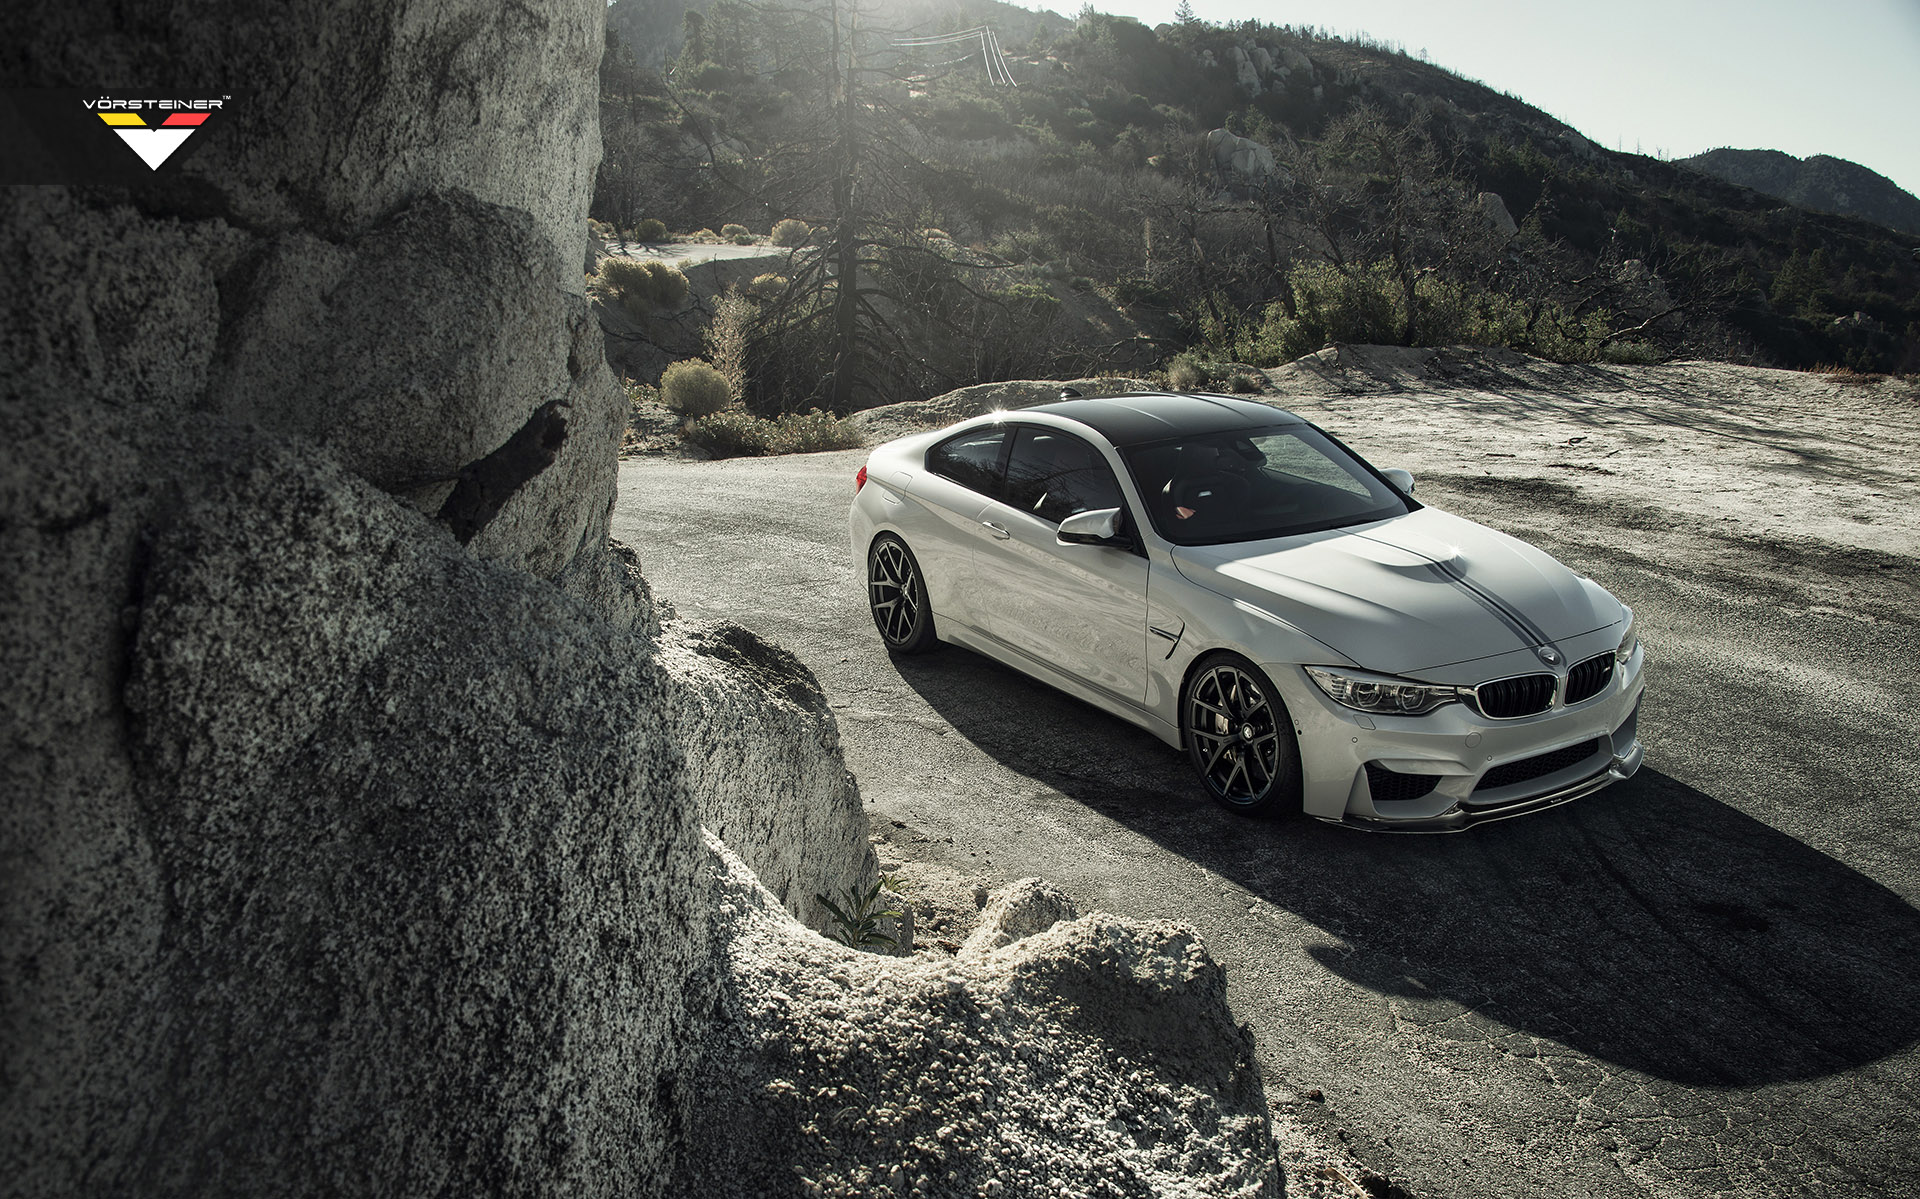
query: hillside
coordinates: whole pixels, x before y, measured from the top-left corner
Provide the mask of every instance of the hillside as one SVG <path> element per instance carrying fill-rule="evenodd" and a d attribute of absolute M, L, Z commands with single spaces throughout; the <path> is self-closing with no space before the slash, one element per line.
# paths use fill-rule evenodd
<path fill-rule="evenodd" d="M 1819 154 L 1803 160 L 1779 151 L 1720 148 L 1677 161 L 1682 165 L 1692 167 L 1712 176 L 1811 209 L 1864 219 L 1907 233 L 1920 234 L 1920 200 L 1878 173 L 1853 162 Z"/>
<path fill-rule="evenodd" d="M 1147 26 L 1087 10 L 1072 22 L 999 6 L 928 1 L 863 13 L 831 42 L 831 11 L 820 3 L 775 9 L 719 0 L 694 25 L 696 41 L 641 48 L 656 70 L 615 47 L 602 67 L 603 160 L 592 213 L 623 228 L 649 216 L 686 232 L 737 221 L 762 234 L 783 217 L 807 221 L 817 249 L 776 302 L 762 302 L 750 317 L 747 402 L 763 410 L 822 406 L 844 411 L 991 380 L 1103 369 L 1085 357 L 1055 362 L 1062 298 L 1094 289 L 1115 305 L 1163 312 L 1178 334 L 1156 350 L 1220 381 L 1216 363 L 1272 367 L 1333 342 L 1502 345 L 1560 361 L 1651 362 L 1693 357 L 1802 369 L 1828 364 L 1871 373 L 1920 367 L 1920 270 L 1915 238 L 1869 221 L 1799 208 L 1682 165 L 1607 150 L 1525 102 L 1378 44 L 1262 24 Z M 978 43 L 922 49 L 902 39 L 993 22 L 1002 52 L 990 72 Z M 620 20 L 659 19 L 676 0 L 620 0 Z"/>

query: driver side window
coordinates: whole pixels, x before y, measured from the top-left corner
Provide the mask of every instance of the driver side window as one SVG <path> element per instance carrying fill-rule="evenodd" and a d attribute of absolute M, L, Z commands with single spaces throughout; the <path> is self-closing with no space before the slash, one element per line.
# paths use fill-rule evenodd
<path fill-rule="evenodd" d="M 1082 439 L 1054 429 L 1019 426 L 1006 470 L 1004 502 L 1053 525 L 1083 511 L 1124 507 L 1121 492 L 1111 469 L 1098 451 Z"/>

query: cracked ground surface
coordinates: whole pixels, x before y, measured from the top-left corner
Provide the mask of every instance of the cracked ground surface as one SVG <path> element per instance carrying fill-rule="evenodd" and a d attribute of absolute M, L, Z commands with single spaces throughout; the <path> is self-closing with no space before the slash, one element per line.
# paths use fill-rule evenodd
<path fill-rule="evenodd" d="M 1277 377 L 1282 403 L 1328 427 L 1378 464 L 1410 466 L 1426 501 L 1531 539 L 1634 606 L 1650 651 L 1646 768 L 1632 781 L 1555 811 L 1440 838 L 1386 838 L 1298 821 L 1249 823 L 1210 807 L 1179 755 L 1123 723 L 960 649 L 895 663 L 878 648 L 845 539 L 845 512 L 862 452 L 732 462 L 626 461 L 614 533 L 637 547 L 661 594 L 695 617 L 729 617 L 787 645 L 821 677 L 886 855 L 926 863 L 961 926 L 973 887 L 1038 874 L 1069 892 L 1082 909 L 1189 921 L 1227 970 L 1233 1009 L 1252 1028 L 1292 1196 L 1403 1192 L 1431 1196 L 1890 1196 L 1920 1193 L 1920 761 L 1912 665 L 1920 659 L 1920 491 L 1894 451 L 1915 443 L 1920 403 L 1897 385 L 1857 392 L 1816 379 L 1725 367 L 1570 379 L 1469 363 L 1468 378 L 1388 381 L 1332 363 L 1315 378 Z"/>

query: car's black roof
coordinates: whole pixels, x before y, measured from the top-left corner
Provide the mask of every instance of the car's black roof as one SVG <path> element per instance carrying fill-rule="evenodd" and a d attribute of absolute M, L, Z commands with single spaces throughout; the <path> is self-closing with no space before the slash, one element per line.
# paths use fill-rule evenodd
<path fill-rule="evenodd" d="M 1255 402 L 1213 394 L 1132 393 L 1098 398 L 1078 398 L 1032 407 L 1020 411 L 1047 413 L 1070 419 L 1092 428 L 1115 446 L 1122 447 L 1188 436 L 1306 423 L 1303 419 L 1285 410 Z"/>

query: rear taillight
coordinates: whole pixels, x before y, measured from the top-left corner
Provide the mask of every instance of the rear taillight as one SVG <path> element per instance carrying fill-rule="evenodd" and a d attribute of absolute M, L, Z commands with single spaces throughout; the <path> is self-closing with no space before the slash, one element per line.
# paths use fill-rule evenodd
<path fill-rule="evenodd" d="M 855 477 L 856 491 L 856 495 L 863 488 L 867 478 L 867 467 L 863 464 L 859 469 Z"/>

